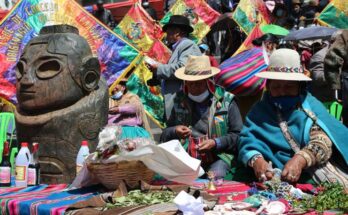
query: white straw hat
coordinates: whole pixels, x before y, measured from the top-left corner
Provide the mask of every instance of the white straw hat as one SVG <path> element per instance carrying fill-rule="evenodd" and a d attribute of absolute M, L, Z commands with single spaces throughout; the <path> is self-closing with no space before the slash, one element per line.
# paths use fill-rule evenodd
<path fill-rule="evenodd" d="M 205 55 L 199 56 L 194 56 L 190 55 L 187 62 L 185 67 L 180 68 L 175 71 L 175 76 L 179 79 L 189 81 L 196 81 L 200 80 L 207 79 L 219 73 L 220 71 L 221 70 L 215 67 L 211 67 L 210 61 L 209 57 Z"/>
<path fill-rule="evenodd" d="M 274 51 L 270 57 L 269 65 L 266 71 L 256 74 L 256 76 L 262 78 L 279 80 L 300 81 L 311 81 L 312 79 L 305 75 L 301 63 L 299 54 L 295 50 L 283 48 Z"/>

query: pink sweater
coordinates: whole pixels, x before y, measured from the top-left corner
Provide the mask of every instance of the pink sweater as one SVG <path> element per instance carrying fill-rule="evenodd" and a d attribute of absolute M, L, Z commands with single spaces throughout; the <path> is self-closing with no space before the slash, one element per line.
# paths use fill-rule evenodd
<path fill-rule="evenodd" d="M 118 125 L 137 126 L 141 126 L 143 122 L 142 123 L 142 119 L 137 116 L 136 112 L 136 108 L 135 106 L 130 104 L 125 104 L 127 105 L 123 105 L 119 106 L 119 113 L 115 114 L 109 114 L 108 119 L 108 125 L 113 125 L 111 124 Z"/>

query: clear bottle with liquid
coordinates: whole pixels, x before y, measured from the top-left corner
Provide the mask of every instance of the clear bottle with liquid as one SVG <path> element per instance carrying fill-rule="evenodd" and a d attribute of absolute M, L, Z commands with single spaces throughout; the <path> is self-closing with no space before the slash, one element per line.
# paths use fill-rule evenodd
<path fill-rule="evenodd" d="M 86 157 L 89 155 L 89 151 L 88 142 L 84 140 L 84 141 L 81 142 L 81 146 L 77 155 L 76 162 L 76 174 L 77 176 L 80 171 L 82 167 Z"/>

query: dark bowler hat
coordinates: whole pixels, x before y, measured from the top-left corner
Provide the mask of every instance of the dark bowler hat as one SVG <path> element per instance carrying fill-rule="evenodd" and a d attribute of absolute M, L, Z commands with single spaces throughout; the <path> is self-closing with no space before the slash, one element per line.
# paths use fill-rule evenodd
<path fill-rule="evenodd" d="M 168 27 L 169 27 L 173 26 L 178 27 L 184 30 L 189 33 L 191 33 L 195 30 L 190 26 L 190 22 L 188 18 L 184 16 L 180 15 L 173 15 L 172 17 L 171 15 L 169 22 L 165 25 L 163 26 L 163 30 L 166 31 Z"/>

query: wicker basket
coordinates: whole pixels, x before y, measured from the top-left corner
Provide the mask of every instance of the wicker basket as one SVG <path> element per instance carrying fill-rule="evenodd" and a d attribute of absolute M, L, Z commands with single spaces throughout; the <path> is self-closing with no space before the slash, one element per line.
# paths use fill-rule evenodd
<path fill-rule="evenodd" d="M 87 163 L 87 167 L 91 173 L 92 173 L 96 176 L 100 183 L 104 185 L 107 189 L 113 190 L 117 189 L 120 183 L 124 180 L 129 186 L 133 187 L 139 184 L 140 179 L 141 180 L 148 183 L 152 180 L 155 173 L 151 170 L 146 167 L 141 161 L 122 161 L 117 163 L 109 163 L 105 164 L 101 163 Z"/>

